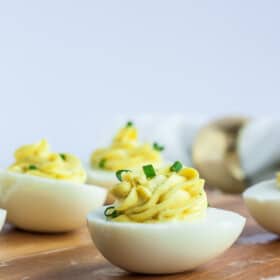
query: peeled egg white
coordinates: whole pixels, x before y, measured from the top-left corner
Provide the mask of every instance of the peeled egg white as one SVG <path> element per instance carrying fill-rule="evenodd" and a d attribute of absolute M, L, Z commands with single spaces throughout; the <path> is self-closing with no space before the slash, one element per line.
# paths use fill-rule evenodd
<path fill-rule="evenodd" d="M 261 226 L 269 231 L 280 234 L 280 189 L 277 185 L 276 180 L 267 180 L 269 181 L 264 181 L 257 184 L 253 186 L 248 189 L 243 193 L 243 197 L 247 207 L 254 218 Z"/>
<path fill-rule="evenodd" d="M 0 207 L 6 209 L 8 214 L 7 217 L 8 221 L 19 228 L 26 230 L 42 232 L 64 232 L 73 230 L 86 224 L 86 217 L 89 212 L 98 207 L 102 206 L 105 200 L 107 193 L 105 189 L 99 187 L 46 178 L 15 173 L 7 171 L 0 171 Z"/>
<path fill-rule="evenodd" d="M 245 223 L 245 218 L 233 212 L 208 207 L 206 216 L 204 219 L 192 221 L 181 221 L 151 224 L 131 223 L 114 222 L 106 220 L 104 216 L 104 211 L 107 207 L 102 207 L 93 212 L 88 215 L 88 227 L 93 241 L 104 257 L 108 259 L 111 263 L 128 271 L 140 273 L 157 274 L 163 274 L 176 273 L 191 270 L 205 263 L 219 255 L 231 246 L 241 233 Z"/>
<path fill-rule="evenodd" d="M 1 231 L 3 226 L 5 222 L 6 216 L 6 211 L 4 209 L 0 209 L 0 231 Z"/>
<path fill-rule="evenodd" d="M 119 182 L 114 171 L 110 171 L 94 168 L 87 166 L 87 183 L 90 184 L 107 188 L 108 189 L 109 189 Z"/>

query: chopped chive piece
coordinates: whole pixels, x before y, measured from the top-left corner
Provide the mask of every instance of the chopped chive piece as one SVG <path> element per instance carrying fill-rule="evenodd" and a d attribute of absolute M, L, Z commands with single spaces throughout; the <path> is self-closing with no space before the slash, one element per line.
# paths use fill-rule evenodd
<path fill-rule="evenodd" d="M 107 207 L 104 212 L 104 214 L 105 216 L 110 218 L 114 218 L 118 216 L 119 216 L 119 215 L 118 211 L 116 211 L 114 206 L 109 206 L 111 207 Z"/>
<path fill-rule="evenodd" d="M 99 164 L 99 168 L 104 168 L 105 167 L 106 159 L 101 159 L 103 160 L 100 160 Z"/>
<path fill-rule="evenodd" d="M 165 147 L 161 145 L 156 142 L 153 143 L 153 148 L 158 151 L 163 151 Z"/>
<path fill-rule="evenodd" d="M 133 126 L 133 122 L 132 121 L 128 121 L 126 125 L 126 127 L 130 127 Z"/>
<path fill-rule="evenodd" d="M 208 201 L 207 206 L 207 207 L 211 207 L 211 206 Z"/>
<path fill-rule="evenodd" d="M 182 166 L 181 162 L 178 161 L 174 162 L 174 164 L 170 167 L 170 171 L 177 172 L 178 172 L 182 169 L 183 165 Z"/>
<path fill-rule="evenodd" d="M 146 176 L 146 178 L 150 178 L 150 179 L 156 176 L 156 173 L 154 168 L 153 165 L 149 164 L 151 165 L 146 165 L 142 167 L 144 172 Z"/>
<path fill-rule="evenodd" d="M 120 182 L 121 180 L 122 182 L 122 173 L 127 172 L 132 172 L 130 170 L 124 169 L 123 170 L 119 170 L 116 172 L 116 176 Z"/>
<path fill-rule="evenodd" d="M 28 169 L 31 170 L 36 170 L 37 169 L 36 165 L 29 165 Z"/>
<path fill-rule="evenodd" d="M 66 155 L 62 153 L 60 154 L 59 154 L 63 161 L 64 160 L 65 162 L 66 158 Z"/>

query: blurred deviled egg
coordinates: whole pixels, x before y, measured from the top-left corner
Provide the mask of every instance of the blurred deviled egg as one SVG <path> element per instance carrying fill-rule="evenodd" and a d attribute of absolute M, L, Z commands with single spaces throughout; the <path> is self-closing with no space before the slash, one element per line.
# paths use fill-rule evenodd
<path fill-rule="evenodd" d="M 8 221 L 19 228 L 32 231 L 47 232 L 64 232 L 73 230 L 85 224 L 86 216 L 89 212 L 97 207 L 102 206 L 106 197 L 106 191 L 102 188 L 85 184 L 86 178 L 86 173 L 81 164 L 80 160 L 73 155 L 67 154 L 60 154 L 52 152 L 47 141 L 43 140 L 38 143 L 20 147 L 15 153 L 15 161 L 8 169 L 0 171 L 0 206 L 7 210 L 7 215 Z"/>
<path fill-rule="evenodd" d="M 152 144 L 139 142 L 137 129 L 132 122 L 128 122 L 125 126 L 120 129 L 114 138 L 110 146 L 105 148 L 101 148 L 94 151 L 91 156 L 90 165 L 88 169 L 88 183 L 109 188 L 113 187 L 118 181 L 115 175 L 115 171 L 122 169 L 131 169 L 138 168 L 146 164 L 153 164 L 156 166 L 162 165 L 162 160 L 161 151 L 165 148 L 157 143 Z"/>
<path fill-rule="evenodd" d="M 249 210 L 251 214 L 260 225 L 267 230 L 275 233 L 280 235 L 280 173 L 277 173 L 276 179 L 269 180 L 258 183 L 253 186 L 249 188 L 243 193 L 243 197 L 245 201 L 246 205 Z"/>
<path fill-rule="evenodd" d="M 205 263 L 219 255 L 229 248 L 239 236 L 245 224 L 245 218 L 233 212 L 207 207 L 207 198 L 204 188 L 204 180 L 200 178 L 198 173 L 194 168 L 183 167 L 180 162 L 175 162 L 172 166 L 156 168 L 151 165 L 145 165 L 141 169 L 132 171 L 128 170 L 121 170 L 117 172 L 120 182 L 112 188 L 111 192 L 117 199 L 115 204 L 97 209 L 88 215 L 88 225 L 93 241 L 102 254 L 112 263 L 128 271 L 140 273 L 159 274 L 176 273 L 193 269 Z"/>
<path fill-rule="evenodd" d="M 5 222 L 6 216 L 6 210 L 2 209 L 0 209 L 0 231 L 1 231 L 3 226 Z"/>

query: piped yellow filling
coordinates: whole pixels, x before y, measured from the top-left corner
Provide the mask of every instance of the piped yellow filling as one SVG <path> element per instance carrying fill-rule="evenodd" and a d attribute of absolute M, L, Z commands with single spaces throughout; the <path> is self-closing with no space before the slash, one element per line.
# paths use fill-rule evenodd
<path fill-rule="evenodd" d="M 98 149 L 94 151 L 91 157 L 91 165 L 95 168 L 99 168 L 111 171 L 116 171 L 120 169 L 131 168 L 136 168 L 145 164 L 151 163 L 157 165 L 159 165 L 162 161 L 161 153 L 157 150 L 151 145 L 146 143 L 144 144 L 140 143 L 138 139 L 138 132 L 136 128 L 132 124 L 128 124 L 119 131 L 113 140 L 112 144 L 109 147 L 105 148 Z"/>
<path fill-rule="evenodd" d="M 276 175 L 276 181 L 279 188 L 280 188 L 280 172 L 277 172 Z"/>
<path fill-rule="evenodd" d="M 43 177 L 69 181 L 79 183 L 84 183 L 86 180 L 86 173 L 79 159 L 73 155 L 67 154 L 62 154 L 54 153 L 50 151 L 50 147 L 47 141 L 43 139 L 39 142 L 34 144 L 25 145 L 16 150 L 14 155 L 15 161 L 8 169 L 9 171 Z"/>
<path fill-rule="evenodd" d="M 121 222 L 129 222 L 148 223 L 161 222 L 173 220 L 189 220 L 198 219 L 204 217 L 207 207 L 207 197 L 204 188 L 204 180 L 199 177 L 199 173 L 194 168 L 183 167 L 179 172 L 171 172 L 169 167 L 156 170 L 156 176 L 148 179 L 142 169 L 137 171 L 123 173 L 121 182 L 114 187 L 111 192 L 117 199 L 113 214 L 110 218 L 114 221 Z"/>

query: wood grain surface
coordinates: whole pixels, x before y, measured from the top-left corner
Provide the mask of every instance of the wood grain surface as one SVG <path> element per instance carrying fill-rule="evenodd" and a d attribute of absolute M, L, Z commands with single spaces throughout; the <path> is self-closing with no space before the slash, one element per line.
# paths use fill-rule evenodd
<path fill-rule="evenodd" d="M 159 279 L 182 280 L 189 279 L 196 280 L 203 279 L 207 280 L 238 279 L 251 280 L 249 279 L 270 280 L 275 280 L 280 279 L 280 243 L 277 236 L 267 232 L 260 228 L 249 216 L 239 196 L 225 195 L 212 190 L 209 194 L 209 199 L 211 206 L 232 210 L 248 217 L 246 226 L 242 235 L 233 247 L 227 251 L 221 256 L 196 270 L 191 272 L 165 276 L 138 275 L 128 273 L 112 265 L 105 260 L 96 249 L 92 243 L 86 228 L 67 234 L 36 234 L 20 231 L 7 224 L 0 236 L 0 280 L 7 280 L 82 280 L 86 279 L 105 280 Z"/>

